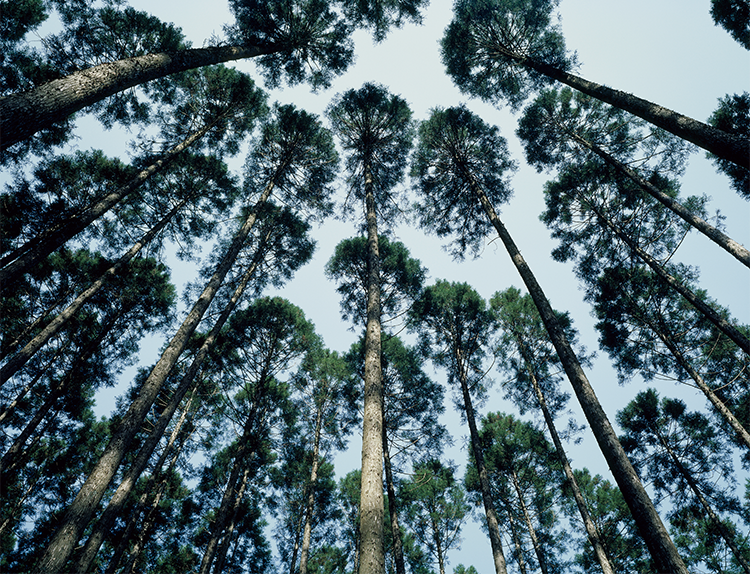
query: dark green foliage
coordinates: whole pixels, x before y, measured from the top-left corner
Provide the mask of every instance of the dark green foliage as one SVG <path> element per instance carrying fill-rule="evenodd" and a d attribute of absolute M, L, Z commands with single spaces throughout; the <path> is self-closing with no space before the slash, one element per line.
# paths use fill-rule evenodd
<path fill-rule="evenodd" d="M 639 574 L 649 574 L 654 571 L 647 549 L 637 530 L 635 523 L 619 489 L 599 475 L 591 476 L 589 470 L 585 468 L 581 471 L 575 470 L 574 475 L 585 500 L 591 517 L 601 535 L 601 542 L 605 549 L 607 556 L 616 572 Z M 578 540 L 574 562 L 584 573 L 589 574 L 602 572 L 586 537 L 581 536 Z M 561 499 L 563 511 L 573 520 L 580 520 L 580 516 L 571 496 Z"/>
<path fill-rule="evenodd" d="M 711 15 L 715 24 L 723 28 L 739 43 L 750 51 L 750 6 L 743 0 L 711 0 Z"/>
<path fill-rule="evenodd" d="M 560 0 L 456 0 L 454 7 L 454 18 L 446 30 L 441 46 L 442 59 L 450 76 L 462 92 L 496 103 L 507 103 L 516 110 L 532 92 L 541 88 L 549 82 L 546 77 L 523 66 L 521 60 L 528 58 L 540 63 L 563 70 L 570 68 L 574 62 L 566 53 L 563 37 L 553 18 L 553 13 Z"/>
<path fill-rule="evenodd" d="M 44 80 L 48 71 L 43 63 L 39 51 L 32 48 L 24 40 L 25 36 L 36 29 L 48 18 L 47 7 L 44 0 L 1 0 L 0 5 L 0 13 L 2 17 L 0 24 L 0 53 L 2 57 L 0 61 L 0 95 L 28 88 L 33 84 Z"/>
<path fill-rule="evenodd" d="M 258 196 L 269 184 L 273 186 L 271 192 L 278 202 L 308 214 L 313 218 L 321 219 L 330 214 L 332 208 L 331 197 L 333 190 L 332 184 L 338 172 L 338 156 L 330 131 L 323 127 L 317 116 L 298 109 L 291 105 L 276 105 L 261 129 L 261 133 L 254 142 L 245 164 L 245 194 L 248 201 Z"/>
<path fill-rule="evenodd" d="M 420 198 L 415 206 L 421 226 L 436 233 L 440 237 L 453 236 L 452 255 L 462 258 L 468 248 L 475 256 L 481 249 L 484 238 L 491 233 L 492 227 L 476 195 L 476 189 L 480 188 L 494 206 L 508 201 L 512 193 L 507 174 L 515 169 L 515 163 L 510 159 L 506 141 L 500 134 L 498 128 L 489 126 L 465 106 L 443 109 L 434 109 L 429 119 L 419 125 L 418 144 L 412 159 L 411 172 L 414 188 Z"/>
<path fill-rule="evenodd" d="M 429 0 L 337 0 L 348 20 L 357 27 L 363 27 L 371 30 L 376 43 L 382 41 L 392 26 L 401 27 L 405 21 L 410 21 L 420 25 L 422 21 L 421 9 L 429 4 Z"/>
<path fill-rule="evenodd" d="M 328 117 L 346 155 L 347 182 L 356 201 L 364 201 L 366 181 L 373 182 L 376 208 L 381 217 L 380 222 L 386 225 L 393 225 L 398 214 L 395 198 L 391 191 L 403 179 L 403 169 L 412 144 L 414 129 L 411 111 L 406 101 L 398 96 L 389 94 L 385 87 L 367 82 L 358 90 L 351 90 L 336 96 L 327 110 Z"/>
<path fill-rule="evenodd" d="M 305 81 L 315 88 L 329 86 L 333 77 L 344 72 L 353 59 L 353 47 L 350 39 L 351 27 L 349 23 L 340 18 L 328 0 L 230 0 L 229 5 L 236 19 L 236 25 L 226 28 L 231 41 L 240 44 L 274 49 L 274 52 L 257 58 L 269 87 L 277 87 L 284 80 L 291 85 Z"/>
<path fill-rule="evenodd" d="M 410 257 L 408 249 L 403 243 L 389 240 L 387 236 L 381 234 L 378 239 L 380 262 L 380 284 L 381 320 L 384 325 L 399 320 L 405 311 L 420 293 L 426 272 L 418 260 Z M 365 236 L 342 240 L 336 247 L 335 252 L 326 265 L 325 272 L 328 278 L 338 282 L 337 292 L 341 295 L 341 316 L 359 326 L 366 322 L 367 286 L 367 241 Z"/>
<path fill-rule="evenodd" d="M 719 100 L 719 106 L 708 120 L 709 124 L 729 133 L 745 136 L 750 132 L 750 93 L 744 92 L 740 94 L 729 95 Z M 708 154 L 719 170 L 729 177 L 731 184 L 735 191 L 746 199 L 750 200 L 750 171 L 727 160 L 716 156 L 712 154 Z M 750 14 L 745 18 L 746 26 L 750 21 Z M 745 5 L 746 11 L 750 9 Z"/>

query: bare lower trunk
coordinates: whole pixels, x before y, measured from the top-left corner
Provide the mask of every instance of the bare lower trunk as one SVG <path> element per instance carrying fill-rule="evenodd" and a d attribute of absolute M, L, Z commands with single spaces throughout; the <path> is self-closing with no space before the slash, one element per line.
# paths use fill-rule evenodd
<path fill-rule="evenodd" d="M 177 361 L 236 259 L 255 222 L 257 206 L 244 223 L 197 301 L 142 386 L 138 395 L 124 416 L 119 427 L 90 475 L 61 519 L 57 531 L 33 570 L 33 574 L 44 574 L 63 570 L 68 559 L 83 530 L 89 522 L 133 438 L 138 431 L 172 368 Z M 270 194 L 272 187 L 269 183 L 258 204 L 264 202 Z"/>
<path fill-rule="evenodd" d="M 365 211 L 368 237 L 367 264 L 368 275 L 367 294 L 367 321 L 365 337 L 364 401 L 360 519 L 360 541 L 359 574 L 383 574 L 385 567 L 383 536 L 384 511 L 382 470 L 383 462 L 382 441 L 383 407 L 381 361 L 380 284 L 380 268 L 376 211 L 372 176 L 369 165 L 365 165 Z"/>
<path fill-rule="evenodd" d="M 588 422 L 612 473 L 620 488 L 659 573 L 689 574 L 657 512 L 621 445 L 552 309 L 545 295 L 511 237 L 495 212 L 483 191 L 474 182 L 472 188 L 491 222 L 497 231 L 532 298 L 569 379 Z"/>
<path fill-rule="evenodd" d="M 390 457 L 386 428 L 384 423 L 383 428 L 383 445 L 384 465 L 386 481 L 386 487 L 388 495 L 388 504 L 393 547 L 392 550 L 394 561 L 396 574 L 406 574 L 403 552 L 403 546 L 398 518 L 398 503 L 396 496 Z"/>
<path fill-rule="evenodd" d="M 459 376 L 464 403 L 464 408 L 470 431 L 473 458 L 478 472 L 480 487 L 488 529 L 496 574 L 507 574 L 506 562 L 503 553 L 499 525 L 494 505 L 487 471 L 484 462 L 479 435 L 477 430 L 474 411 L 469 391 L 467 378 L 461 357 L 457 356 L 457 363 L 460 369 Z"/>
<path fill-rule="evenodd" d="M 519 534 L 517 530 L 516 521 L 510 508 L 506 508 L 510 530 L 518 559 L 518 565 L 520 574 L 527 574 L 527 572 L 523 550 L 520 539 Z"/>
<path fill-rule="evenodd" d="M 319 410 L 316 417 L 316 426 L 314 436 L 312 467 L 311 468 L 305 512 L 305 522 L 303 530 L 303 536 L 300 560 L 299 574 L 306 574 L 311 539 L 312 523 L 314 512 L 316 484 L 319 465 L 319 450 L 322 427 L 322 412 Z"/>
<path fill-rule="evenodd" d="M 108 280 L 121 270 L 140 252 L 142 248 L 166 226 L 172 218 L 189 200 L 185 199 L 174 208 L 155 226 L 147 233 L 126 253 L 114 264 L 110 267 L 90 286 L 85 290 L 64 310 L 51 321 L 30 341 L 25 346 L 6 362 L 0 370 L 0 387 L 25 364 L 49 339 L 57 334 L 68 321 L 74 317 L 83 305 L 91 299 Z"/>
<path fill-rule="evenodd" d="M 512 469 L 510 473 L 514 488 L 518 497 L 519 504 L 526 524 L 539 565 L 542 574 L 547 574 L 546 560 L 540 544 L 529 512 L 522 493 L 516 472 Z"/>
<path fill-rule="evenodd" d="M 244 494 L 246 490 L 250 475 L 250 469 L 245 469 L 242 479 L 240 488 L 237 495 L 232 511 L 232 515 L 227 526 L 221 543 L 217 551 L 214 568 L 214 574 L 222 574 L 227 555 L 229 546 L 233 537 L 238 513 Z"/>
<path fill-rule="evenodd" d="M 64 120 L 72 114 L 109 96 L 149 81 L 183 71 L 209 65 L 271 53 L 279 49 L 248 46 L 219 46 L 184 50 L 178 52 L 149 54 L 103 64 L 79 71 L 22 93 L 13 94 L 0 98 L 0 131 L 3 135 L 0 145 L 1 150 L 30 137 L 38 131 Z"/>

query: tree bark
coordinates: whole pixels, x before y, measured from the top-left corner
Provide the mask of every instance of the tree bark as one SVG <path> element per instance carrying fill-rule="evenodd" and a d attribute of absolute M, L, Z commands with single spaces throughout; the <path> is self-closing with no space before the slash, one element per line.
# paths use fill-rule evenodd
<path fill-rule="evenodd" d="M 52 81 L 30 90 L 0 98 L 0 131 L 3 135 L 0 145 L 0 151 L 30 137 L 35 133 L 65 119 L 72 114 L 109 96 L 148 81 L 191 69 L 224 62 L 254 57 L 279 51 L 278 47 L 238 46 L 219 46 L 184 50 L 172 53 L 155 53 L 102 64 L 73 73 L 63 78 Z"/>
<path fill-rule="evenodd" d="M 214 567 L 214 574 L 222 574 L 228 551 L 234 532 L 238 513 L 250 476 L 250 469 L 246 468 L 243 473 L 241 483 L 232 510 L 231 518 L 225 530 L 222 541 L 217 551 Z"/>
<path fill-rule="evenodd" d="M 534 70 L 550 78 L 588 95 L 639 117 L 665 130 L 745 169 L 750 169 L 750 140 L 721 130 L 629 93 L 614 89 L 585 79 L 498 46 L 498 51 L 519 64 Z"/>
<path fill-rule="evenodd" d="M 193 133 L 179 144 L 161 155 L 159 159 L 141 171 L 127 184 L 109 193 L 93 204 L 59 222 L 54 224 L 25 244 L 3 258 L 1 263 L 3 267 L 0 271 L 0 286 L 13 284 L 24 273 L 83 230 L 134 191 L 147 179 L 165 168 L 182 152 L 210 131 L 219 119 Z"/>
<path fill-rule="evenodd" d="M 257 209 L 269 197 L 274 182 L 269 182 L 254 210 L 249 214 L 240 230 L 236 233 L 230 246 L 198 299 L 141 388 L 139 394 L 129 408 L 107 447 L 73 502 L 64 513 L 57 531 L 33 570 L 33 574 L 43 574 L 62 570 L 79 538 L 104 494 L 128 447 L 141 425 L 173 366 L 177 361 L 236 259 L 255 222 Z"/>
<path fill-rule="evenodd" d="M 111 266 L 90 286 L 85 290 L 64 310 L 53 319 L 30 341 L 24 347 L 6 362 L 0 370 L 0 387 L 14 374 L 51 338 L 56 335 L 69 320 L 74 317 L 83 305 L 112 277 L 122 269 L 139 253 L 141 249 L 167 225 L 171 219 L 189 200 L 185 199 L 172 209 L 165 217 L 126 252 L 116 263 Z"/>
<path fill-rule="evenodd" d="M 642 536 L 655 563 L 658 573 L 689 574 L 657 512 L 620 443 L 555 315 L 547 298 L 514 242 L 481 188 L 471 179 L 471 187 L 496 230 L 532 297 L 573 388 L 588 422 L 612 473 L 620 488 Z"/>
<path fill-rule="evenodd" d="M 386 479 L 386 487 L 388 495 L 388 503 L 393 546 L 392 551 L 394 559 L 396 574 L 406 574 L 403 552 L 403 545 L 398 518 L 398 505 L 396 496 L 388 444 L 386 425 L 383 424 L 382 446 L 383 450 L 385 475 Z"/>
<path fill-rule="evenodd" d="M 455 354 L 459 371 L 458 376 L 461 386 L 464 403 L 464 408 L 470 432 L 472 451 L 479 478 L 481 492 L 489 534 L 496 574 L 507 574 L 507 568 L 502 549 L 502 542 L 488 475 L 484 462 L 480 439 L 476 425 L 475 416 L 468 385 L 467 377 L 460 351 L 456 341 Z"/>
<path fill-rule="evenodd" d="M 531 516 L 525 503 L 518 479 L 517 475 L 514 469 L 510 469 L 510 473 L 514 488 L 518 497 L 519 504 L 521 508 L 532 543 L 542 574 L 548 574 L 545 557 L 543 553 L 531 519 Z"/>
<path fill-rule="evenodd" d="M 314 511 L 316 486 L 319 463 L 319 448 L 322 429 L 322 412 L 318 409 L 314 437 L 312 466 L 311 468 L 305 512 L 305 521 L 303 531 L 303 537 L 300 558 L 299 574 L 307 574 L 307 567 L 309 551 L 311 541 L 312 521 Z"/>
<path fill-rule="evenodd" d="M 365 213 L 368 237 L 367 264 L 368 275 L 367 296 L 367 318 L 365 342 L 364 400 L 360 520 L 360 541 L 359 574 L 383 574 L 385 567 L 383 540 L 384 504 L 383 497 L 383 454 L 382 450 L 383 400 L 381 362 L 380 285 L 380 268 L 376 210 L 374 195 L 374 184 L 369 161 L 365 161 Z"/>

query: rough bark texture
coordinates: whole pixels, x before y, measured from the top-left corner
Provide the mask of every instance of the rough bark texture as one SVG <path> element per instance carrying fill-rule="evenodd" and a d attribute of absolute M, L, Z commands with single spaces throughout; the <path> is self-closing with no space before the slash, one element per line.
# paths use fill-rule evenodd
<path fill-rule="evenodd" d="M 380 284 L 380 268 L 376 211 L 372 176 L 368 163 L 365 167 L 365 210 L 368 246 L 367 255 L 368 282 L 367 289 L 367 321 L 365 339 L 364 399 L 360 521 L 360 539 L 359 574 L 383 574 L 385 567 L 383 539 L 384 504 L 382 471 L 383 457 L 382 445 L 383 401 L 381 361 Z"/>
<path fill-rule="evenodd" d="M 629 93 L 614 89 L 588 80 L 526 57 L 498 48 L 504 55 L 525 66 L 581 92 L 628 112 L 645 120 L 722 158 L 732 162 L 746 169 L 750 169 L 750 140 L 726 132 Z"/>
<path fill-rule="evenodd" d="M 121 462 L 130 443 L 140 427 L 172 368 L 177 361 L 236 259 L 256 220 L 255 209 L 247 218 L 198 299 L 141 388 L 138 395 L 129 408 L 104 452 L 74 500 L 65 512 L 55 534 L 34 569 L 32 574 L 45 574 L 62 570 L 82 532 L 88 523 Z M 256 206 L 266 201 L 273 186 L 269 183 Z"/>
<path fill-rule="evenodd" d="M 111 95 L 151 80 L 194 68 L 271 53 L 277 49 L 239 46 L 221 46 L 184 50 L 173 53 L 162 53 L 150 54 L 102 64 L 69 75 L 24 92 L 0 98 L 0 151 L 30 137 L 35 133 L 65 119 L 72 114 Z"/>
<path fill-rule="evenodd" d="M 481 189 L 474 183 L 472 189 L 481 203 L 489 219 L 497 231 L 528 290 L 537 308 L 594 435 L 630 510 L 653 559 L 659 574 L 689 574 L 654 506 L 626 455 L 581 366 L 557 319 L 547 298 L 514 242 Z"/>

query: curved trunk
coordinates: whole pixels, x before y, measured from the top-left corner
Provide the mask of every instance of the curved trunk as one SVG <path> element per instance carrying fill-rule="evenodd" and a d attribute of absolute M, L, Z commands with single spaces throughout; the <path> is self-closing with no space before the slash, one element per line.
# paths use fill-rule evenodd
<path fill-rule="evenodd" d="M 461 386 L 464 403 L 464 408 L 470 433 L 472 452 L 479 478 L 480 486 L 490 540 L 496 574 L 507 574 L 506 562 L 502 549 L 502 543 L 499 528 L 499 524 L 494 506 L 488 474 L 484 462 L 479 435 L 476 424 L 474 411 L 469 391 L 467 377 L 460 354 L 460 350 L 456 346 L 455 353 L 459 371 L 458 376 Z"/>
<path fill-rule="evenodd" d="M 4 265 L 0 272 L 0 286 L 15 283 L 19 277 L 107 212 L 131 193 L 150 177 L 163 169 L 183 151 L 210 131 L 219 120 L 217 120 L 193 133 L 179 144 L 163 154 L 152 164 L 138 173 L 130 182 L 103 197 L 92 205 L 51 226 L 25 244 L 3 258 L 0 264 Z"/>
<path fill-rule="evenodd" d="M 546 64 L 536 61 L 531 58 L 513 53 L 501 47 L 497 47 L 501 52 L 521 65 L 532 69 L 552 79 L 556 80 L 590 96 L 626 111 L 647 121 L 718 156 L 746 169 L 750 169 L 750 140 L 726 132 L 629 93 L 624 92 L 596 83 Z"/>
<path fill-rule="evenodd" d="M 256 216 L 254 211 L 249 214 L 202 293 L 142 386 L 138 395 L 124 416 L 118 429 L 110 441 L 95 467 L 62 518 L 57 531 L 33 570 L 33 574 L 62 571 L 82 531 L 86 527 L 117 469 L 131 441 L 140 428 L 169 373 L 181 354 L 243 247 L 245 241 L 255 223 Z M 270 194 L 273 184 L 269 183 L 257 205 L 265 201 Z"/>
<path fill-rule="evenodd" d="M 539 565 L 542 574 L 547 574 L 548 570 L 547 571 L 546 561 L 542 550 L 526 504 L 525 503 L 515 470 L 511 469 L 510 473 L 511 477 L 526 524 Z"/>
<path fill-rule="evenodd" d="M 406 574 L 403 552 L 403 546 L 398 518 L 398 506 L 396 496 L 388 444 L 386 425 L 383 423 L 383 446 L 384 464 L 390 521 L 392 535 L 393 553 L 396 574 Z"/>
<path fill-rule="evenodd" d="M 641 177 L 633 170 L 616 159 L 594 144 L 571 132 L 572 139 L 601 158 L 607 163 L 626 176 L 654 198 L 693 227 L 703 234 L 746 266 L 750 268 L 750 251 L 727 235 L 690 211 L 682 204 Z"/>
<path fill-rule="evenodd" d="M 385 568 L 383 541 L 384 510 L 382 469 L 383 463 L 382 441 L 383 401 L 381 361 L 380 282 L 380 268 L 376 208 L 373 188 L 374 184 L 369 162 L 365 162 L 365 213 L 367 229 L 367 269 L 368 273 L 367 296 L 367 320 L 365 336 L 364 396 L 361 480 L 359 574 L 382 574 Z"/>
<path fill-rule="evenodd" d="M 600 221 L 626 245 L 664 281 L 672 288 L 681 295 L 720 330 L 746 352 L 750 355 L 750 340 L 741 333 L 728 321 L 722 317 L 712 308 L 697 296 L 693 291 L 686 287 L 677 279 L 667 272 L 654 258 L 641 248 L 606 216 L 601 210 L 587 200 L 586 203 L 598 217 Z"/>
<path fill-rule="evenodd" d="M 261 243 L 251 263 L 235 290 L 232 296 L 215 323 L 190 365 L 155 424 L 149 436 L 144 442 L 136 457 L 94 528 L 78 560 L 76 567 L 77 572 L 87 572 L 92 568 L 96 555 L 104 540 L 105 535 L 109 532 L 149 461 L 153 452 L 182 400 L 192 385 L 200 370 L 219 333 L 234 310 L 255 270 L 262 256 L 263 243 Z"/>
<path fill-rule="evenodd" d="M 179 210 L 187 204 L 189 199 L 185 199 L 176 206 L 155 226 L 128 250 L 116 263 L 111 266 L 90 286 L 79 295 L 70 305 L 47 324 L 39 333 L 11 358 L 5 364 L 0 371 L 0 387 L 15 373 L 52 337 L 56 335 L 69 320 L 74 317 L 79 310 L 108 280 L 122 269 L 140 252 L 142 248 L 162 230 Z"/>
<path fill-rule="evenodd" d="M 102 64 L 73 73 L 63 78 L 57 79 L 30 90 L 0 98 L 0 132 L 3 136 L 0 146 L 0 151 L 30 137 L 35 133 L 65 119 L 72 114 L 109 96 L 148 81 L 191 69 L 276 52 L 278 48 L 262 48 L 255 46 L 217 46 L 204 48 L 182 50 L 174 53 L 155 53 Z"/>
<path fill-rule="evenodd" d="M 645 489 L 639 479 L 589 382 L 544 293 L 511 237 L 481 188 L 472 179 L 471 186 L 491 222 L 497 231 L 532 298 L 569 379 L 588 422 L 611 471 L 621 490 L 640 532 L 659 571 L 677 574 L 687 574 L 687 570 Z"/>
<path fill-rule="evenodd" d="M 550 412 L 544 395 L 539 384 L 531 362 L 527 355 L 524 342 L 516 335 L 517 341 L 538 402 L 564 472 L 567 481 L 570 486 L 591 545 L 604 574 L 615 574 L 601 541 L 600 534 L 589 514 L 586 503 L 569 462 L 568 458 Z"/>

